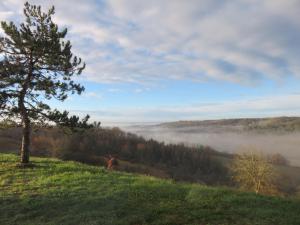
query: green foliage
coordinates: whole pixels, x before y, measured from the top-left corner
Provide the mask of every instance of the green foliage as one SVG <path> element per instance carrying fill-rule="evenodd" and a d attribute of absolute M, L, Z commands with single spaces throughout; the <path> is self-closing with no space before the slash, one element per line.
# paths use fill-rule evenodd
<path fill-rule="evenodd" d="M 48 116 L 48 117 L 51 121 L 55 121 L 57 126 L 58 126 L 62 128 L 67 128 L 71 129 L 71 132 L 80 131 L 84 131 L 85 129 L 96 128 L 100 128 L 100 122 L 88 123 L 90 116 L 88 115 L 81 119 L 77 116 L 69 116 L 69 112 L 65 111 L 61 112 L 57 110 L 53 110 L 55 111 L 50 112 Z"/>
<path fill-rule="evenodd" d="M 59 30 L 57 25 L 53 22 L 52 17 L 55 12 L 53 7 L 49 9 L 46 13 L 42 12 L 41 7 L 25 3 L 24 12 L 25 18 L 25 22 L 18 27 L 12 22 L 1 22 L 1 26 L 6 36 L 0 38 L 0 114 L 1 118 L 10 117 L 20 118 L 23 122 L 27 120 L 44 122 L 46 120 L 59 121 L 58 114 L 54 118 L 49 106 L 45 100 L 49 100 L 53 98 L 62 101 L 66 99 L 69 93 L 73 94 L 75 93 L 80 94 L 85 88 L 71 79 L 75 75 L 80 75 L 85 67 L 80 58 L 72 54 L 70 41 L 65 41 L 67 29 Z"/>
<path fill-rule="evenodd" d="M 152 225 L 197 225 L 202 224 L 209 225 L 272 225 L 276 224 L 289 225 L 297 225 L 300 220 L 300 202 L 295 200 L 264 196 L 241 192 L 223 188 L 214 188 L 198 185 L 185 184 L 143 176 L 139 176 L 126 173 L 108 171 L 100 167 L 88 166 L 73 162 L 64 162 L 52 159 L 33 158 L 35 168 L 19 169 L 15 166 L 17 156 L 0 154 L 0 217 L 1 225 L 11 225 L 15 224 L 22 225 L 54 225 L 58 224 L 71 225 L 75 224 L 82 225 L 88 224 L 115 225 L 130 225 L 135 224 Z"/>
<path fill-rule="evenodd" d="M 13 22 L 1 22 L 1 26 L 6 36 L 0 38 L 0 119 L 13 119 L 21 124 L 23 128 L 23 133 L 21 149 L 21 163 L 25 164 L 29 163 L 30 149 L 30 140 L 32 123 L 46 124 L 51 121 L 59 124 L 83 128 L 90 127 L 87 123 L 89 115 L 81 121 L 75 116 L 69 117 L 67 112 L 60 113 L 56 110 L 52 111 L 47 101 L 53 98 L 63 102 L 67 98 L 69 93 L 74 94 L 80 94 L 84 91 L 84 87 L 72 80 L 74 75 L 80 75 L 86 66 L 80 59 L 72 54 L 70 41 L 65 40 L 67 29 L 59 30 L 57 25 L 53 22 L 52 17 L 55 12 L 54 7 L 50 8 L 46 13 L 42 11 L 40 6 L 32 5 L 26 2 L 24 8 L 25 22 L 21 23 L 18 28 Z"/>

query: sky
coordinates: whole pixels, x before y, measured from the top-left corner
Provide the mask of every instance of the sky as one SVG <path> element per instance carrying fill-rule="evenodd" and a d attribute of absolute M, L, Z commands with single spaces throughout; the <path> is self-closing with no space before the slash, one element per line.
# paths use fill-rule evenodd
<path fill-rule="evenodd" d="M 66 109 L 77 115 L 91 114 L 92 120 L 101 121 L 103 125 L 117 125 L 131 123 L 156 123 L 168 121 L 278 116 L 300 116 L 300 0 L 294 0 L 112 0 L 55 0 L 51 1 L 33 0 L 29 3 L 41 5 L 44 10 L 53 4 L 57 10 L 53 20 L 62 28 L 67 27 L 69 31 L 67 38 L 71 41 L 74 53 L 82 58 L 87 64 L 86 69 L 78 80 L 85 86 L 86 90 L 81 96 L 72 95 L 63 103 L 54 101 L 50 103 L 53 108 Z M 24 18 L 22 12 L 24 2 L 20 0 L 2 0 L 0 4 L 0 20 L 13 21 L 18 24 Z"/>

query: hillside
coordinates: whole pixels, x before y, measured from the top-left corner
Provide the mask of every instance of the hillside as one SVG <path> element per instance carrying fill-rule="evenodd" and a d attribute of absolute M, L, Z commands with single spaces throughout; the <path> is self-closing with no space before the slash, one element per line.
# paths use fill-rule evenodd
<path fill-rule="evenodd" d="M 220 128 L 227 128 L 225 129 L 232 128 L 229 130 L 236 131 L 256 131 L 291 132 L 300 131 L 300 117 L 271 117 L 267 118 L 251 118 L 229 119 L 214 120 L 192 121 L 181 121 L 165 123 L 160 124 L 157 126 L 164 128 Z"/>
<path fill-rule="evenodd" d="M 225 155 L 205 146 L 193 147 L 189 147 L 181 145 L 169 145 L 152 140 L 147 140 L 134 134 L 127 133 L 117 128 L 105 128 L 90 129 L 78 132 L 67 133 L 56 127 L 51 128 L 40 128 L 33 131 L 31 141 L 31 156 L 60 158 L 58 159 L 71 160 L 94 165 L 106 165 L 106 161 L 111 154 L 119 161 L 118 170 L 129 172 L 133 172 L 166 178 L 166 177 L 181 181 L 198 182 L 209 184 L 227 184 L 229 181 L 226 175 L 227 170 L 212 156 Z M 15 127 L 0 130 L 0 153 L 18 153 L 20 144 L 22 129 Z"/>
<path fill-rule="evenodd" d="M 192 224 L 228 225 L 241 224 L 272 225 L 276 224 L 287 225 L 295 225 L 300 223 L 300 201 L 272 197 L 268 197 L 221 188 L 212 188 L 198 185 L 175 183 L 169 180 L 163 180 L 151 177 L 134 175 L 126 173 L 108 171 L 102 168 L 73 162 L 65 162 L 53 159 L 41 158 L 32 158 L 36 167 L 25 169 L 16 168 L 17 157 L 10 154 L 0 154 L 0 217 L 1 225 L 16 224 L 20 225 L 61 224 L 94 224 L 109 225 L 150 224 L 161 225 L 170 224 L 174 225 L 179 224 L 185 225 Z"/>

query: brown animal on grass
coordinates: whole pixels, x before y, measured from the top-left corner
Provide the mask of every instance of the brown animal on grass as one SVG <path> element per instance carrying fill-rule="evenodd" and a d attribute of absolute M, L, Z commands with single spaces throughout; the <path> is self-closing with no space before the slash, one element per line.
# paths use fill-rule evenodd
<path fill-rule="evenodd" d="M 105 157 L 106 162 L 107 166 L 107 169 L 113 170 L 116 169 L 116 168 L 119 164 L 117 159 L 114 157 L 110 155 L 107 157 Z"/>

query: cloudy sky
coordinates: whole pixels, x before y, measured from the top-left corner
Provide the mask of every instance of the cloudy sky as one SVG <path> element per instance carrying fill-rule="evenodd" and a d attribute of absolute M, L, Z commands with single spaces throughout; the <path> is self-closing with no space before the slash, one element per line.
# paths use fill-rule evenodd
<path fill-rule="evenodd" d="M 154 122 L 178 120 L 295 115 L 300 115 L 300 0 L 294 0 L 113 0 L 65 0 L 41 1 L 31 0 L 31 3 L 42 5 L 44 9 L 54 4 L 56 8 L 54 19 L 60 26 L 69 28 L 68 38 L 72 41 L 74 52 L 86 61 L 87 67 L 82 76 L 81 81 L 86 87 L 86 92 L 81 96 L 72 96 L 63 103 L 51 102 L 52 106 L 62 109 L 67 109 L 79 115 L 90 113 L 93 119 L 101 121 L 105 124 L 136 122 Z M 19 23 L 22 19 L 23 0 L 2 0 L 0 4 L 0 20 L 11 20 Z"/>

